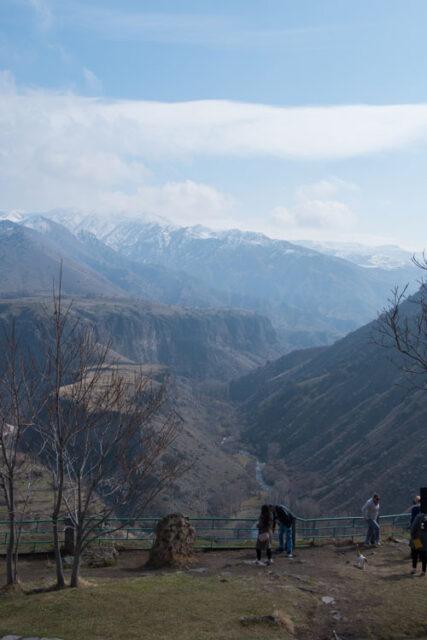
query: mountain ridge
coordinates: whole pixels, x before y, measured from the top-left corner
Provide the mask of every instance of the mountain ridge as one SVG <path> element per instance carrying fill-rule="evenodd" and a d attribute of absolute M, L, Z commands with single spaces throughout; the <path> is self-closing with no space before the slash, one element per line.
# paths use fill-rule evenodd
<path fill-rule="evenodd" d="M 390 270 L 374 268 L 367 269 L 335 256 L 329 256 L 283 240 L 273 240 L 262 234 L 235 230 L 213 231 L 203 227 L 180 227 L 150 219 L 146 222 L 128 218 L 117 220 L 81 215 L 76 219 L 72 213 L 58 212 L 47 214 L 76 233 L 89 232 L 134 264 L 155 265 L 196 280 L 215 299 L 214 306 L 221 300 L 223 306 L 245 308 L 268 316 L 288 349 L 328 344 L 372 319 L 384 305 L 393 287 L 415 279 L 416 270 L 412 267 Z"/>

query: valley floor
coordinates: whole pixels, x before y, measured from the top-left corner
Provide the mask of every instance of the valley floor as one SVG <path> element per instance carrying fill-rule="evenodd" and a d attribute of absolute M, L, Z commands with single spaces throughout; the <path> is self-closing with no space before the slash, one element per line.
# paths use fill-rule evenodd
<path fill-rule="evenodd" d="M 427 638 L 427 578 L 411 577 L 408 544 L 389 542 L 379 549 L 367 551 L 368 565 L 364 572 L 355 567 L 356 552 L 353 546 L 328 546 L 300 549 L 293 560 L 278 556 L 271 567 L 254 565 L 252 550 L 198 553 L 190 567 L 180 571 L 148 572 L 142 568 L 148 556 L 143 552 L 122 553 L 117 567 L 84 570 L 85 586 L 79 590 L 0 596 L 0 636 L 8 634 L 55 637 L 65 640 L 134 640 L 138 639 L 185 640 L 253 640 L 267 638 L 296 638 L 302 640 L 394 639 Z M 22 560 L 21 578 L 27 589 L 52 582 L 53 568 L 50 559 Z M 265 622 L 244 625 L 240 622 L 241 616 L 272 615 L 276 611 L 283 618 L 284 626 L 278 627 Z"/>

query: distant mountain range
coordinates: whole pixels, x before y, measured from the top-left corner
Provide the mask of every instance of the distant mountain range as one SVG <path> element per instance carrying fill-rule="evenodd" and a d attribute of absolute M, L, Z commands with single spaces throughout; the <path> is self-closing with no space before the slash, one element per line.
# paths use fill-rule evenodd
<path fill-rule="evenodd" d="M 78 295 L 127 297 L 132 296 L 169 304 L 179 304 L 203 308 L 207 307 L 224 306 L 221 296 L 207 290 L 200 283 L 183 273 L 170 271 L 160 266 L 136 263 L 121 255 L 88 232 L 81 232 L 76 236 L 63 226 L 41 215 L 36 215 L 13 222 L 6 219 L 0 220 L 0 267 L 5 276 L 0 283 L 0 295 L 7 296 L 44 294 L 51 291 L 53 278 L 58 276 L 60 262 L 63 261 L 63 277 L 64 291 L 69 294 Z"/>
<path fill-rule="evenodd" d="M 42 235 L 56 247 L 57 254 L 88 271 L 87 281 L 82 283 L 86 292 L 91 288 L 90 279 L 96 273 L 100 280 L 99 295 L 133 295 L 155 301 L 202 308 L 213 307 L 239 308 L 254 311 L 269 317 L 286 349 L 328 344 L 375 317 L 386 301 L 394 284 L 414 283 L 416 271 L 409 262 L 392 269 L 376 268 L 367 269 L 350 261 L 281 240 L 273 240 L 261 234 L 236 230 L 214 231 L 201 227 L 177 227 L 159 219 L 115 219 L 57 211 L 44 215 L 15 215 L 15 222 Z"/>
<path fill-rule="evenodd" d="M 360 266 L 368 268 L 379 268 L 388 270 L 392 270 L 404 268 L 411 266 L 414 253 L 393 245 L 368 246 L 357 243 L 323 242 L 302 240 L 298 243 L 303 246 L 314 249 L 323 253 L 348 260 Z"/>

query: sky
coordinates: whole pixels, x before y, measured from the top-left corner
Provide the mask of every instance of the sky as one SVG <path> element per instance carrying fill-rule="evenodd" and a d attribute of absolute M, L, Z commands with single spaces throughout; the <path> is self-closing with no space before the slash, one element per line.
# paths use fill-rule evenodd
<path fill-rule="evenodd" d="M 424 0 L 262 0 L 0 0 L 0 211 L 46 211 L 59 208 L 110 215 L 159 215 L 179 224 L 256 230 L 277 238 L 394 244 L 416 251 L 427 248 L 427 42 L 425 35 L 427 4 Z"/>

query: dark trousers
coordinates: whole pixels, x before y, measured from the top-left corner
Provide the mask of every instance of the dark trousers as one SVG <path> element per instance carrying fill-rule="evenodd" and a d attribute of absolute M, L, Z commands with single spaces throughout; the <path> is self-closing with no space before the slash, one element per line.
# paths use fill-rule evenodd
<path fill-rule="evenodd" d="M 421 561 L 422 565 L 422 571 L 426 573 L 427 563 L 427 551 L 423 550 L 412 549 L 411 553 L 413 570 L 414 569 L 416 569 L 418 561 L 419 560 Z"/>
<path fill-rule="evenodd" d="M 259 549 L 257 546 L 256 551 L 257 560 L 260 561 L 261 559 L 262 552 L 260 548 Z M 270 560 L 271 560 L 272 555 L 272 551 L 271 548 L 267 548 L 266 551 L 267 559 Z"/>

